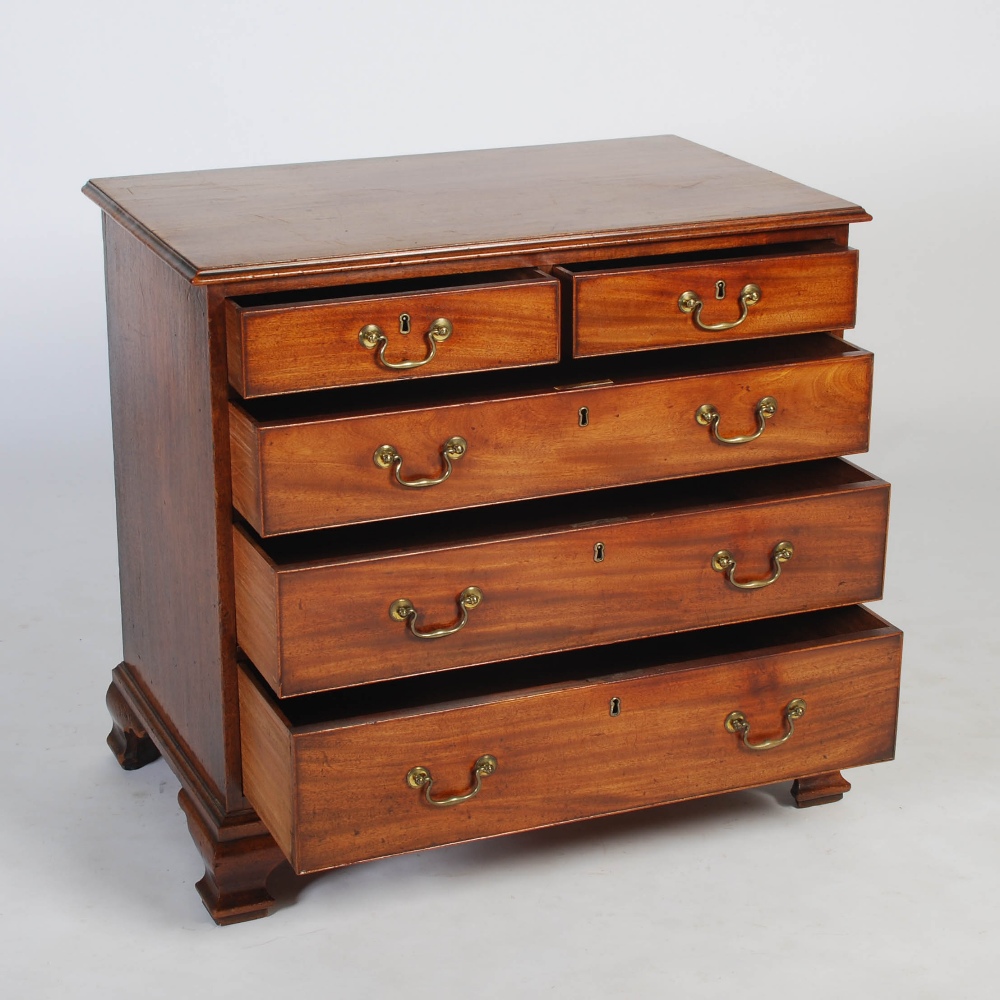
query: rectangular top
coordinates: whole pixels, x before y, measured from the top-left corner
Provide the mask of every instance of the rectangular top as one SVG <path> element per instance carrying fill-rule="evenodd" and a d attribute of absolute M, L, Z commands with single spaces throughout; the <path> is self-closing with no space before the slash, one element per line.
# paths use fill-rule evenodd
<path fill-rule="evenodd" d="M 483 258 L 515 252 L 562 251 L 626 241 L 641 244 L 693 236 L 857 222 L 871 218 L 860 207 L 673 135 L 552 145 L 95 179 L 83 188 L 87 195 L 192 280 L 203 282 L 317 270 L 327 266 L 377 266 L 393 262 Z"/>

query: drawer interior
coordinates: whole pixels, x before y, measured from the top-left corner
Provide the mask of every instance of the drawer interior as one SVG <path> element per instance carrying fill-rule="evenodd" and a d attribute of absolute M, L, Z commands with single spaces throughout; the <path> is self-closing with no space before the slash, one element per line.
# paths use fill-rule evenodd
<path fill-rule="evenodd" d="M 834 360 L 870 353 L 828 332 L 774 337 L 758 341 L 736 341 L 596 358 L 569 359 L 556 365 L 513 371 L 462 374 L 430 382 L 415 380 L 398 383 L 323 390 L 252 399 L 233 398 L 254 420 L 264 424 L 310 419 L 403 411 L 430 405 L 460 404 L 486 398 L 508 398 L 556 389 L 570 389 L 587 382 L 625 384 L 679 376 L 696 375 Z"/>
<path fill-rule="evenodd" d="M 279 307 L 289 305 L 316 305 L 348 299 L 381 298 L 386 296 L 463 288 L 510 285 L 547 278 L 544 272 L 530 268 L 487 271 L 363 283 L 352 283 L 334 286 L 238 296 L 231 300 L 239 307 L 246 308 Z"/>
<path fill-rule="evenodd" d="M 532 692 L 708 666 L 715 661 L 732 661 L 744 656 L 763 656 L 830 641 L 842 642 L 897 633 L 897 629 L 863 605 L 853 605 L 784 616 L 779 620 L 761 620 L 524 658 L 516 661 L 483 665 L 443 674 L 427 674 L 314 694 L 277 698 L 248 662 L 243 666 L 289 729 L 305 731 L 365 720 L 439 711 L 458 706 L 520 697 Z"/>
<path fill-rule="evenodd" d="M 428 514 L 406 520 L 354 525 L 307 533 L 260 539 L 242 520 L 238 522 L 273 564 L 284 568 L 351 561 L 355 558 L 488 539 L 511 538 L 545 532 L 555 528 L 597 525 L 727 504 L 795 498 L 879 485 L 883 480 L 840 458 L 787 464 L 777 469 L 769 467 L 574 494 L 460 511 Z"/>
<path fill-rule="evenodd" d="M 684 253 L 641 256 L 611 260 L 595 260 L 563 264 L 557 269 L 570 275 L 583 274 L 598 271 L 612 273 L 640 268 L 716 262 L 721 261 L 771 257 L 841 251 L 843 247 L 831 240 L 809 240 L 799 242 L 741 246 L 688 252 Z"/>

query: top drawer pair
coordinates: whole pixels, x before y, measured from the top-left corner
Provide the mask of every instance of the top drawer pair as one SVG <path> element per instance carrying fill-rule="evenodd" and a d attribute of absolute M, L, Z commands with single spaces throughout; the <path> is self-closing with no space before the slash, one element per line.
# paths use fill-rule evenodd
<path fill-rule="evenodd" d="M 857 252 L 848 248 L 811 246 L 795 252 L 755 249 L 752 254 L 651 261 L 616 266 L 570 265 L 554 269 L 554 277 L 537 270 L 505 271 L 488 276 L 452 277 L 446 286 L 401 288 L 400 283 L 342 288 L 334 298 L 291 304 L 231 300 L 226 304 L 230 383 L 245 398 L 387 381 L 402 377 L 442 375 L 555 363 L 560 357 L 560 288 L 571 303 L 573 356 L 580 357 L 738 339 L 852 328 L 855 319 Z"/>

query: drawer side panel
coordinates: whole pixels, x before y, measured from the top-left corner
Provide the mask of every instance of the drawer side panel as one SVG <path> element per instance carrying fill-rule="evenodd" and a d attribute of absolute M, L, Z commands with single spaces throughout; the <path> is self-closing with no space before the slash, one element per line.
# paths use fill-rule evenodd
<path fill-rule="evenodd" d="M 268 828 L 285 855 L 294 866 L 293 817 L 294 765 L 289 731 L 242 669 L 239 674 L 239 694 L 243 787 L 244 793 Z"/>
<path fill-rule="evenodd" d="M 240 529 L 233 529 L 233 542 L 235 574 L 236 641 L 276 690 L 280 684 L 278 649 L 279 619 L 278 580 L 274 566 Z"/>

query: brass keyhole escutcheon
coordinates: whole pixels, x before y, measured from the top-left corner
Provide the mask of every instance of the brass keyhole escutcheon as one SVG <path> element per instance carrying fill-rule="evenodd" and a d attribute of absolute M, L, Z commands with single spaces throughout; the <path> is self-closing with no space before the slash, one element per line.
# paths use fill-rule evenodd
<path fill-rule="evenodd" d="M 612 717 L 618 717 L 621 713 L 621 701 L 619 697 L 612 697 L 610 701 L 609 710 L 609 715 Z"/>
<path fill-rule="evenodd" d="M 421 360 L 392 362 L 386 358 L 386 350 L 388 346 L 388 337 L 377 324 L 366 324 L 359 332 L 359 342 L 366 350 L 377 351 L 376 360 L 383 367 L 389 370 L 398 371 L 414 369 L 430 363 L 436 357 L 438 345 L 446 341 L 453 334 L 453 324 L 449 319 L 441 317 L 433 321 L 425 333 L 429 349 L 427 355 Z M 403 312 L 399 319 L 400 333 L 408 333 L 411 327 L 409 314 Z"/>
<path fill-rule="evenodd" d="M 605 557 L 605 547 L 603 542 L 599 542 L 594 545 L 594 561 L 598 563 L 603 562 Z"/>
<path fill-rule="evenodd" d="M 705 324 L 701 319 L 701 313 L 704 303 L 697 293 L 691 290 L 683 292 L 677 302 L 679 310 L 686 315 L 691 315 L 694 326 L 703 331 L 710 332 L 728 331 L 742 324 L 748 317 L 750 308 L 760 302 L 762 295 L 761 289 L 757 284 L 748 283 L 741 290 L 739 295 L 740 315 L 736 320 L 732 321 L 713 324 Z M 720 298 L 716 284 L 716 297 Z"/>

